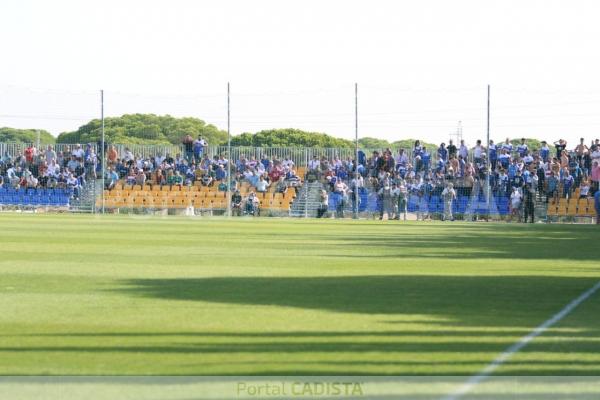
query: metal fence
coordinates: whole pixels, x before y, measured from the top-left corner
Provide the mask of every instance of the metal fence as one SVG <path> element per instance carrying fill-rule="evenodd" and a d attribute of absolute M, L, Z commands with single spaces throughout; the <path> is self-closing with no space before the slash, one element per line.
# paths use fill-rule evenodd
<path fill-rule="evenodd" d="M 306 166 L 308 161 L 314 156 L 323 157 L 332 160 L 337 157 L 342 160 L 355 159 L 355 148 L 326 148 L 304 147 L 269 147 L 231 146 L 231 155 L 228 155 L 228 146 L 214 146 L 209 146 L 205 152 L 208 156 L 223 155 L 233 160 L 238 160 L 243 156 L 248 159 L 252 158 L 259 159 L 264 156 L 270 159 L 276 158 L 280 160 L 289 159 L 293 161 L 296 166 Z M 137 157 L 144 158 L 169 155 L 174 156 L 184 154 L 184 148 L 182 144 L 158 145 L 128 144 L 108 143 L 107 146 L 114 146 L 119 156 L 123 157 L 127 149 Z M 0 143 L 0 155 L 8 154 L 14 157 L 20 154 L 22 155 L 27 147 L 34 145 L 40 149 L 44 149 L 51 144 L 56 152 L 69 152 L 78 144 L 71 144 L 59 143 L 55 144 L 41 143 Z M 368 156 L 374 151 L 383 152 L 384 148 L 359 148 Z M 412 153 L 410 149 L 404 149 L 408 157 L 412 162 Z M 93 146 L 99 155 L 101 147 L 97 144 L 88 144 Z M 432 161 L 436 161 L 436 154 L 432 152 Z M 391 149 L 395 152 L 399 149 Z"/>

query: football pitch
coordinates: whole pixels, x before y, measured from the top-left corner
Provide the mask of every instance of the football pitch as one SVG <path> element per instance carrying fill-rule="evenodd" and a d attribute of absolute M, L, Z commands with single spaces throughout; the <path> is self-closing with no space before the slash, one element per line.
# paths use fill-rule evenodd
<path fill-rule="evenodd" d="M 424 223 L 338 220 L 149 218 L 122 216 L 0 214 L 0 375 L 471 375 L 479 373 L 498 356 L 600 281 L 600 229 L 591 225 Z M 493 373 L 504 375 L 600 375 L 600 290 L 505 360 Z"/>

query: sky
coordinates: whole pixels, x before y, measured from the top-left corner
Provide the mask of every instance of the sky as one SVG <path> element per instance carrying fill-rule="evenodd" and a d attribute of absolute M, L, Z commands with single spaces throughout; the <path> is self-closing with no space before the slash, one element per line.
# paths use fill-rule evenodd
<path fill-rule="evenodd" d="M 248 1 L 136 0 L 70 1 L 1 0 L 0 5 L 0 126 L 47 129 L 53 134 L 73 130 L 100 114 L 100 89 L 104 90 L 105 116 L 136 112 L 198 117 L 223 129 L 227 128 L 227 81 L 231 86 L 231 133 L 237 134 L 265 129 L 294 127 L 351 139 L 355 134 L 355 82 L 358 86 L 358 135 L 394 140 L 417 137 L 432 142 L 447 141 L 461 122 L 463 138 L 469 143 L 486 136 L 487 84 L 491 86 L 490 134 L 493 140 L 523 136 L 551 140 L 566 138 L 573 146 L 580 136 L 589 141 L 600 136 L 600 54 L 598 50 L 600 1 L 519 0 L 390 1 L 314 0 L 292 1 L 258 0 Z"/>

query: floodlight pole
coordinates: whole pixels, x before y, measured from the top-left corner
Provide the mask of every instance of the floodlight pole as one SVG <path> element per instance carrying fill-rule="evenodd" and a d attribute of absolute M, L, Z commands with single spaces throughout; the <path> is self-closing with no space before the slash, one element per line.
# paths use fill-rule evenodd
<path fill-rule="evenodd" d="M 358 167 L 359 163 L 358 156 L 358 85 L 359 84 L 355 83 L 355 171 L 354 175 L 355 181 L 354 193 L 354 197 L 353 218 L 358 219 L 359 198 L 358 181 L 359 174 Z"/>
<path fill-rule="evenodd" d="M 101 172 L 102 176 L 101 199 L 101 213 L 104 214 L 105 212 L 105 198 L 104 194 L 105 182 L 105 168 L 106 164 L 105 149 L 105 132 L 104 109 L 104 91 L 102 90 L 100 91 L 101 103 Z"/>
<path fill-rule="evenodd" d="M 489 212 L 490 202 L 490 183 L 491 167 L 490 152 L 489 148 L 490 144 L 490 86 L 488 83 L 487 88 L 487 133 L 486 156 L 487 154 L 486 161 L 486 173 L 487 171 L 486 187 L 487 191 L 486 196 L 486 206 Z"/>
<path fill-rule="evenodd" d="M 232 161 L 231 152 L 231 143 L 230 120 L 230 84 L 228 81 L 227 86 L 227 123 L 228 145 L 228 151 L 227 160 L 228 158 L 227 167 L 227 189 L 227 215 L 229 219 L 232 216 L 231 203 L 231 165 Z"/>

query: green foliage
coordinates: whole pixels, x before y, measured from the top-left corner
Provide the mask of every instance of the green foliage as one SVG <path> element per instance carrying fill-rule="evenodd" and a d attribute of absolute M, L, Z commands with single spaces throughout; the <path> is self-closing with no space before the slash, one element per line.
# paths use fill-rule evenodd
<path fill-rule="evenodd" d="M 110 117 L 105 119 L 105 141 L 124 144 L 180 144 L 183 137 L 188 134 L 195 138 L 200 134 L 211 144 L 219 144 L 226 141 L 227 134 L 213 125 L 207 124 L 202 120 L 190 117 L 176 118 L 168 115 L 160 116 L 153 114 L 127 114 L 120 117 Z M 77 131 L 61 133 L 57 139 L 58 143 L 79 143 L 96 142 L 101 139 L 101 123 L 100 119 L 95 119 L 80 127 Z"/>
<path fill-rule="evenodd" d="M 404 139 L 393 142 L 390 146 L 394 149 L 398 148 L 411 149 L 414 147 L 415 141 L 418 139 Z M 421 146 L 424 146 L 430 151 L 436 150 L 439 146 L 439 144 L 428 143 L 422 140 L 420 140 Z"/>
<path fill-rule="evenodd" d="M 360 148 L 373 149 L 384 149 L 392 146 L 391 145 L 387 140 L 370 137 L 363 137 L 358 140 L 359 146 Z"/>
<path fill-rule="evenodd" d="M 287 128 L 289 129 L 279 129 L 265 130 L 252 134 L 247 132 L 232 138 L 232 146 L 274 147 L 329 147 L 348 148 L 354 146 L 353 142 L 348 140 L 333 137 L 324 133 L 308 132 L 297 129 Z"/>
<path fill-rule="evenodd" d="M 5 127 L 1 127 L 0 130 L 0 142 L 8 142 L 31 143 L 36 143 L 38 138 L 38 131 L 40 135 L 40 143 L 45 144 L 52 144 L 56 142 L 56 138 L 47 131 L 43 130 L 29 129 L 21 129 Z"/>
<path fill-rule="evenodd" d="M 541 141 L 534 139 L 530 138 L 526 138 L 526 143 L 530 151 L 535 151 L 541 148 Z M 515 147 L 521 144 L 521 138 L 515 138 L 510 140 L 510 142 L 513 146 L 513 148 L 517 148 Z M 504 141 L 499 142 L 503 144 Z"/>

